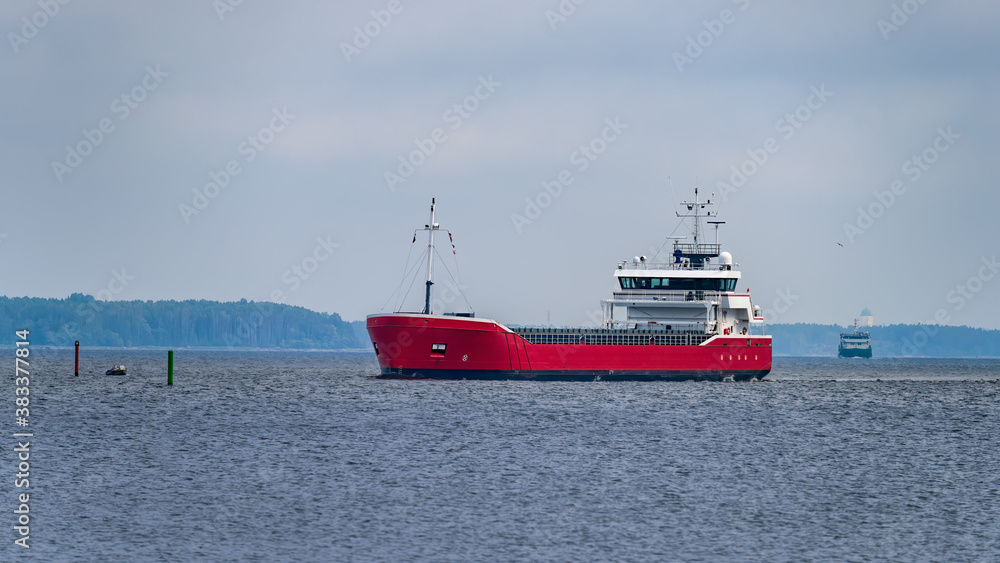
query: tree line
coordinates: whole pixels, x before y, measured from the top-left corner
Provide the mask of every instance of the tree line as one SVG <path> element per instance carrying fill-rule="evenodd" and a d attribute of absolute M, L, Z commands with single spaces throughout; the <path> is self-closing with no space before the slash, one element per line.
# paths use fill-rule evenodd
<path fill-rule="evenodd" d="M 0 329 L 5 335 L 24 328 L 31 329 L 32 345 L 72 346 L 76 340 L 91 346 L 132 347 L 225 347 L 311 349 L 347 349 L 368 348 L 363 321 L 346 322 L 337 314 L 318 313 L 301 307 L 273 303 L 242 300 L 238 302 L 222 302 L 202 300 L 170 301 L 101 301 L 89 295 L 75 293 L 64 299 L 0 296 Z"/>
<path fill-rule="evenodd" d="M 1000 357 L 1000 331 L 961 326 L 895 324 L 859 329 L 869 332 L 872 342 L 873 357 Z M 841 326 L 797 323 L 768 325 L 767 330 L 773 337 L 773 351 L 775 355 L 796 356 L 837 356 L 841 333 L 852 333 L 854 329 Z"/>

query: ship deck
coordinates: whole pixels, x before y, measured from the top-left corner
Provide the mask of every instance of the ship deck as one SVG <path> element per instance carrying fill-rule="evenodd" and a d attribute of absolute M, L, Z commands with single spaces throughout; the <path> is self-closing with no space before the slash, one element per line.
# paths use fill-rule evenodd
<path fill-rule="evenodd" d="M 693 331 L 678 331 L 665 329 L 616 329 L 580 328 L 523 327 L 509 327 L 510 330 L 531 344 L 557 344 L 561 345 L 576 344 L 599 345 L 699 345 L 716 335 Z"/>

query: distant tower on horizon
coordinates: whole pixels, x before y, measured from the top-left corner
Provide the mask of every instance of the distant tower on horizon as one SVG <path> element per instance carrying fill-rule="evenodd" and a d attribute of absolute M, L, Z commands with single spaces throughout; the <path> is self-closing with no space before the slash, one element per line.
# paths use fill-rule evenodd
<path fill-rule="evenodd" d="M 857 320 L 857 325 L 860 327 L 874 327 L 874 317 L 866 305 L 862 310 L 858 319 Z"/>

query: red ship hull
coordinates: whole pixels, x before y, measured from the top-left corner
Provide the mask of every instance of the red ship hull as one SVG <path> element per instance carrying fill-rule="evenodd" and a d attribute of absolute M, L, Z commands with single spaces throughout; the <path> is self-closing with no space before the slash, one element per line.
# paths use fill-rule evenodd
<path fill-rule="evenodd" d="M 772 359 L 771 336 L 716 336 L 699 345 L 550 344 L 533 344 L 515 332 L 492 320 L 419 314 L 381 314 L 368 316 L 367 329 L 375 349 L 382 376 L 388 378 L 556 380 L 654 381 L 672 380 L 740 380 L 761 379 L 769 373 Z"/>

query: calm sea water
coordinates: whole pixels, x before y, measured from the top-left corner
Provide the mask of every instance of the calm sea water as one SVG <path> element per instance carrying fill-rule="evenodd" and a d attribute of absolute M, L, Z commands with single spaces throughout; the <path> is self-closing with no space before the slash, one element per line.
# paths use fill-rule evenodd
<path fill-rule="evenodd" d="M 14 547 L 15 470 L 13 407 L 6 409 L 7 446 L 0 458 L 3 475 L 0 502 L 8 538 L 0 557 L 55 561 L 229 560 L 432 561 L 587 560 L 796 561 L 940 560 L 997 561 L 1000 555 L 1000 360 L 896 360 L 776 359 L 771 383 L 581 383 L 382 381 L 371 353 L 177 351 L 174 386 L 166 387 L 166 352 L 84 350 L 82 376 L 72 377 L 72 350 L 36 349 L 31 354 L 31 549 Z M 126 378 L 102 375 L 115 362 L 129 366 Z M 4 391 L 13 402 L 13 358 Z"/>

